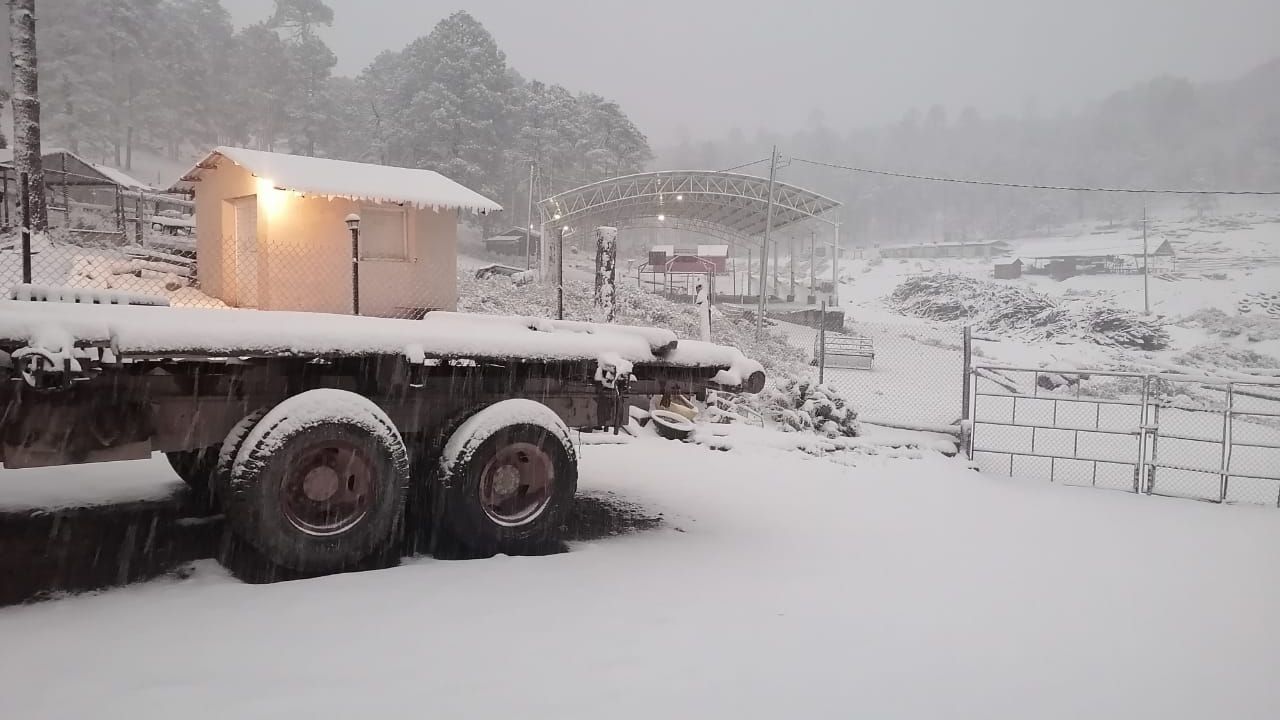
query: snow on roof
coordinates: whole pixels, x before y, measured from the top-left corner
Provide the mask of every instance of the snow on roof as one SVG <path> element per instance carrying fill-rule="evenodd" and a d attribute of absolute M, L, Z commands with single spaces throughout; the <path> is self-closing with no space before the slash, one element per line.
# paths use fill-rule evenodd
<path fill-rule="evenodd" d="M 256 176 L 271 181 L 274 187 L 306 194 L 376 202 L 406 203 L 421 208 L 469 210 L 475 212 L 496 212 L 503 209 L 499 204 L 434 171 L 303 156 L 222 146 L 215 149 L 182 177 L 181 183 L 196 182 L 223 157 L 243 167 Z"/>
<path fill-rule="evenodd" d="M 426 358 L 498 358 L 524 360 L 594 360 L 609 351 L 632 363 L 721 368 L 738 384 L 762 367 L 735 348 L 693 341 L 679 341 L 669 330 L 509 316 L 490 316 L 441 312 L 428 314 L 424 320 L 404 320 L 301 312 L 131 306 L 88 305 L 0 300 L 0 339 L 44 350 L 56 357 L 69 353 L 73 345 L 108 345 L 126 355 L 258 356 L 401 355 L 416 363 Z"/>
<path fill-rule="evenodd" d="M 1117 234 L 1109 237 L 1087 238 L 1072 238 L 1042 242 L 1036 241 L 1026 243 L 1017 249 L 1020 257 L 1030 259 L 1097 257 L 1111 256 L 1140 257 L 1144 255 L 1143 241 L 1141 237 L 1123 237 Z M 1150 238 L 1147 242 L 1146 253 L 1151 255 L 1172 256 L 1174 251 L 1168 241 L 1160 238 Z"/>
<path fill-rule="evenodd" d="M 105 165 L 94 163 L 87 163 L 92 167 L 116 184 L 126 188 L 138 190 L 154 190 L 157 189 L 135 178 L 120 170 Z"/>

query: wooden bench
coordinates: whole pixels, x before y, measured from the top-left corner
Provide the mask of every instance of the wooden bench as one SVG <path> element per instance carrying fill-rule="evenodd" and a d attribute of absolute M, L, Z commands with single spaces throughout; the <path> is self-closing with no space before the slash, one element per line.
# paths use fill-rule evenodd
<path fill-rule="evenodd" d="M 872 369 L 875 355 L 873 342 L 870 337 L 828 332 L 825 336 L 825 367 L 829 367 L 868 370 Z M 823 356 L 821 344 L 824 334 L 820 333 L 815 337 L 814 350 L 815 363 Z"/>

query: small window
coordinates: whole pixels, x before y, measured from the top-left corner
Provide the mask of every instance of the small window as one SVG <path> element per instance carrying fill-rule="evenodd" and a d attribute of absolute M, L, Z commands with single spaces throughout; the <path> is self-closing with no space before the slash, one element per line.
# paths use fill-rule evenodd
<path fill-rule="evenodd" d="M 407 211 L 403 208 L 362 208 L 360 212 L 360 258 L 367 260 L 388 260 L 405 261 L 409 260 L 408 245 Z"/>

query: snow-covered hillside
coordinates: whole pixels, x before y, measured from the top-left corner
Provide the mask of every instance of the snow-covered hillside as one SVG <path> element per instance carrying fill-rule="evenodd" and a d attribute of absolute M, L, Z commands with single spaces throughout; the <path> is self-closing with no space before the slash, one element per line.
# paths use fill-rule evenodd
<path fill-rule="evenodd" d="M 978 344 L 979 352 L 992 359 L 1019 365 L 1101 367 L 1134 367 L 1149 362 L 1209 368 L 1195 356 L 1213 355 L 1228 369 L 1280 366 L 1280 309 L 1280 253 L 1280 220 L 1271 214 L 1251 214 L 1232 217 L 1152 222 L 1148 232 L 1153 245 L 1167 239 L 1175 252 L 1174 262 L 1153 273 L 1148 282 L 1152 316 L 1166 324 L 1172 340 L 1168 349 L 1157 353 L 1111 348 L 1061 337 L 1050 343 L 1022 341 L 1012 337 L 992 337 Z M 906 318 L 886 304 L 886 299 L 904 280 L 932 273 L 955 273 L 996 282 L 1024 286 L 1052 297 L 1085 299 L 1096 298 L 1141 313 L 1144 308 L 1143 275 L 1079 275 L 1060 282 L 1043 275 L 1026 275 L 1016 280 L 991 280 L 993 260 L 974 258 L 899 259 L 877 257 L 867 250 L 862 257 L 843 262 L 841 297 L 851 319 L 867 322 L 922 322 L 917 318 Z M 1050 243 L 1057 246 L 1074 241 L 1093 242 L 1100 238 L 1140 239 L 1141 226 L 1114 229 L 1087 226 L 1074 229 L 1073 237 L 1033 238 L 1012 241 L 1010 252 L 1002 261 L 1034 255 Z"/>

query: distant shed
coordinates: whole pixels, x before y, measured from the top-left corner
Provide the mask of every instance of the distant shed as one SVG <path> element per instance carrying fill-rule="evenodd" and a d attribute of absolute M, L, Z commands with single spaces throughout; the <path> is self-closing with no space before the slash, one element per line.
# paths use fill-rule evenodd
<path fill-rule="evenodd" d="M 529 255 L 536 257 L 538 255 L 541 236 L 539 232 L 519 227 L 513 227 L 500 234 L 484 239 L 484 245 L 487 252 L 502 255 L 524 256 Z"/>
<path fill-rule="evenodd" d="M 995 263 L 993 269 L 995 279 L 1016 279 L 1022 277 L 1022 261 L 1019 259 L 1015 259 L 1010 262 L 1000 263 Z"/>
<path fill-rule="evenodd" d="M 710 272 L 718 274 L 727 272 L 727 263 L 729 252 L 729 245 L 699 245 L 695 247 L 679 248 L 672 245 L 661 245 L 650 248 L 648 264 L 654 272 L 679 273 L 705 273 Z"/>

